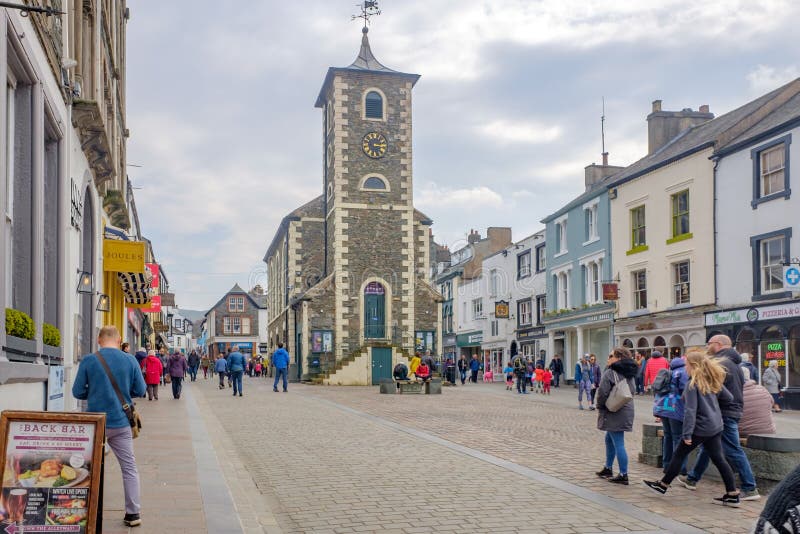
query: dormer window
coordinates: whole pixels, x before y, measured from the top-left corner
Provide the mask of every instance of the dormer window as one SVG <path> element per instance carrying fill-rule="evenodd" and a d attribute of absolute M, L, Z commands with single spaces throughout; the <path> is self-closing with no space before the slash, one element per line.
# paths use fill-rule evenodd
<path fill-rule="evenodd" d="M 377 90 L 369 90 L 364 97 L 364 114 L 365 118 L 369 119 L 384 120 L 384 98 Z"/>

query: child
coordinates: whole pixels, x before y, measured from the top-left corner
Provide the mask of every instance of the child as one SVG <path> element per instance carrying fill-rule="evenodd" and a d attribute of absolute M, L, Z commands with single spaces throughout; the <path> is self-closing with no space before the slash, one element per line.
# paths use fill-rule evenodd
<path fill-rule="evenodd" d="M 544 369 L 543 378 L 543 393 L 549 395 L 550 393 L 550 388 L 553 376 L 552 372 L 548 369 Z"/>
<path fill-rule="evenodd" d="M 485 372 L 484 370 L 483 378 L 484 382 L 488 382 L 489 383 L 493 382 L 493 373 L 490 366 L 487 366 Z"/>
<path fill-rule="evenodd" d="M 537 364 L 534 373 L 534 378 L 536 386 L 536 393 L 543 393 L 543 380 L 544 370 L 542 364 Z"/>
<path fill-rule="evenodd" d="M 506 390 L 512 390 L 513 386 L 514 376 L 514 369 L 511 364 L 511 362 L 507 362 L 507 364 L 503 371 L 506 377 Z"/>

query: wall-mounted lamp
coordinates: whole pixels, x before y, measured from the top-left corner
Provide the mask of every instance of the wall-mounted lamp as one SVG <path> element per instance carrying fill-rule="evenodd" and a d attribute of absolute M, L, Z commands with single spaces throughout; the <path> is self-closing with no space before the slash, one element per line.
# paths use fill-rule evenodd
<path fill-rule="evenodd" d="M 82 294 L 89 294 L 93 293 L 93 277 L 92 273 L 85 271 L 79 271 L 79 281 L 77 287 L 77 293 Z"/>
<path fill-rule="evenodd" d="M 110 312 L 110 299 L 108 295 L 104 294 L 100 294 L 96 308 L 96 311 L 106 312 Z"/>

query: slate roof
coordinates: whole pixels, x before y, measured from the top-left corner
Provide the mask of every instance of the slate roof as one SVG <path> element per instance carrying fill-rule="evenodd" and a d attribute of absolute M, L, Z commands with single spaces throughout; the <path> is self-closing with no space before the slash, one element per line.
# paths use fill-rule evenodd
<path fill-rule="evenodd" d="M 260 303 L 260 300 L 255 299 L 260 296 L 250 294 L 250 293 L 241 288 L 237 282 L 227 293 L 204 314 L 207 317 L 209 313 L 221 305 L 230 294 L 239 293 L 243 294 L 248 297 L 248 298 L 254 306 L 258 308 L 265 309 L 266 307 L 266 296 L 263 297 L 263 304 Z"/>
<path fill-rule="evenodd" d="M 295 209 L 283 218 L 273 238 L 263 259 L 265 263 L 273 253 L 275 249 L 279 244 L 285 232 L 287 231 L 289 222 L 299 220 L 303 217 L 310 217 L 319 218 L 324 217 L 324 200 L 322 194 L 307 203 Z"/>
<path fill-rule="evenodd" d="M 796 122 L 800 119 L 800 91 L 779 107 L 778 107 L 752 127 L 723 145 L 718 147 L 715 155 L 722 155 L 735 150 L 764 137 L 768 137 Z M 800 77 L 793 82 L 800 85 Z"/>

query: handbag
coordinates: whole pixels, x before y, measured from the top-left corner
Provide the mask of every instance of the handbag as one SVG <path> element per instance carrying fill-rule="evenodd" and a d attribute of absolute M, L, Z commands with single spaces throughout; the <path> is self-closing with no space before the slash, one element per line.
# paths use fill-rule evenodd
<path fill-rule="evenodd" d="M 614 385 L 611 390 L 605 404 L 607 409 L 612 412 L 616 412 L 626 405 L 628 403 L 632 401 L 633 397 L 627 379 L 620 380 L 618 375 L 615 371 L 611 371 L 614 373 Z"/>
<path fill-rule="evenodd" d="M 172 379 L 171 375 L 168 373 L 164 375 L 164 383 L 166 384 L 170 384 Z"/>
<path fill-rule="evenodd" d="M 126 402 L 116 381 L 108 365 L 98 350 L 95 354 L 103 367 L 110 382 L 119 400 L 131 426 L 132 436 L 134 439 L 138 437 L 142 427 L 141 417 L 136 411 L 133 403 L 130 404 Z"/>

